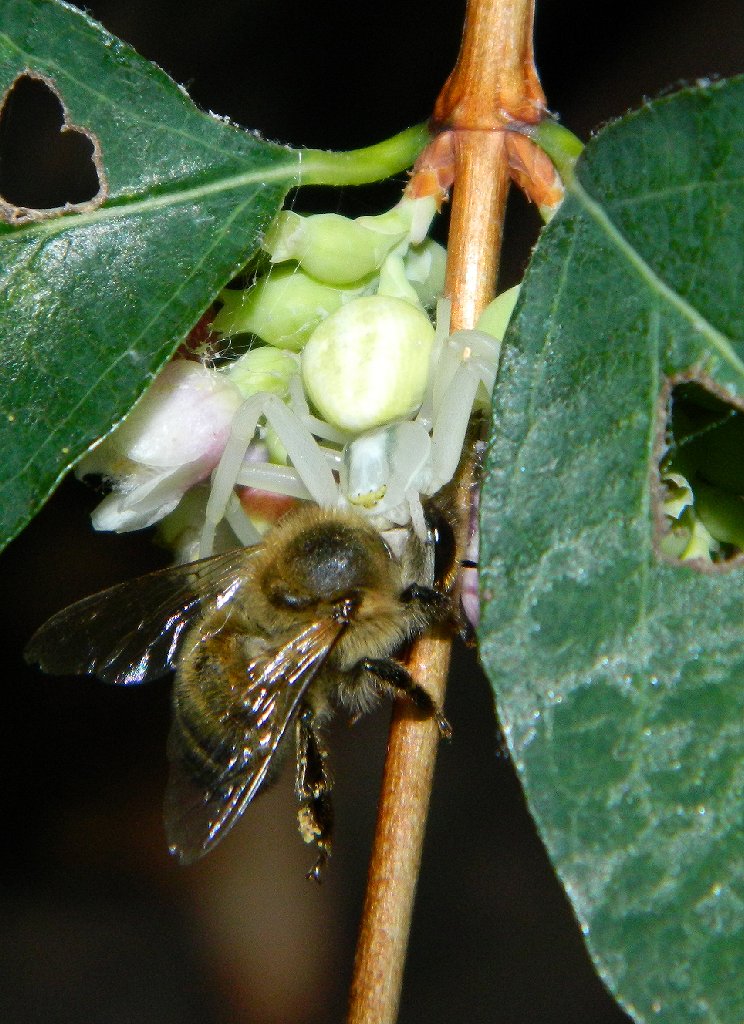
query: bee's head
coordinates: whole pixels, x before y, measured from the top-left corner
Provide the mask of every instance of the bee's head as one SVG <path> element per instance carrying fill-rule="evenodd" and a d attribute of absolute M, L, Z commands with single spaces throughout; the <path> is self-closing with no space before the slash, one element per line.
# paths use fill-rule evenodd
<path fill-rule="evenodd" d="M 334 603 L 347 599 L 361 599 L 364 591 L 389 587 L 396 581 L 396 564 L 380 535 L 359 517 L 313 510 L 312 514 L 293 516 L 287 526 L 282 524 L 273 540 L 263 577 L 263 589 L 270 602 L 276 607 L 300 610 L 314 608 L 323 603 Z"/>

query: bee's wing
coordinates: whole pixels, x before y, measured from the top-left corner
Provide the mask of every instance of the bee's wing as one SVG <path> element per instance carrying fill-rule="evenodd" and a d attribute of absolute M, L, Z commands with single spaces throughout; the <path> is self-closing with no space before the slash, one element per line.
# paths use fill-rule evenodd
<path fill-rule="evenodd" d="M 230 720 L 223 721 L 220 735 L 201 743 L 187 724 L 179 718 L 177 704 L 169 745 L 171 768 L 165 803 L 165 818 L 170 850 L 184 863 L 189 863 L 204 855 L 230 830 L 277 766 L 278 751 L 306 690 L 323 665 L 344 627 L 344 623 L 329 617 L 317 621 L 268 654 L 249 663 L 246 668 L 247 685 Z"/>
<path fill-rule="evenodd" d="M 120 584 L 75 603 L 54 615 L 34 634 L 25 651 L 26 660 L 53 674 L 91 674 L 108 683 L 133 684 L 156 679 L 172 668 L 185 630 L 208 602 L 229 600 L 241 584 L 247 561 L 257 549 L 241 548 L 184 565 L 167 568 Z"/>

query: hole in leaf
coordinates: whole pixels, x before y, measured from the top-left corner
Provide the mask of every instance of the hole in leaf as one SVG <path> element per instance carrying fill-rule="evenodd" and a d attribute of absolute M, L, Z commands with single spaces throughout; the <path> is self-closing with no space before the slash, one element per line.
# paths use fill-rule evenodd
<path fill-rule="evenodd" d="M 12 223 L 36 220 L 69 211 L 95 208 L 105 199 L 105 190 L 96 138 L 84 129 L 70 124 L 60 97 L 49 80 L 31 73 L 24 73 L 18 77 L 7 92 L 0 114 L 0 214 Z"/>
<path fill-rule="evenodd" d="M 726 567 L 744 553 L 744 413 L 698 382 L 686 380 L 675 384 L 669 393 L 664 454 L 660 462 L 662 534 L 659 545 L 662 555 L 673 560 L 694 561 L 695 567 L 702 570 Z"/>

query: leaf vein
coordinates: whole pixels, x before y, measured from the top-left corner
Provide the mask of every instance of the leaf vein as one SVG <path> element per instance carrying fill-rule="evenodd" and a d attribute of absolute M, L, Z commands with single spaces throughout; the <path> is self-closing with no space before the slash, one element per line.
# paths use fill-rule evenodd
<path fill-rule="evenodd" d="M 194 264 L 190 274 L 184 277 L 180 285 L 170 295 L 167 303 L 159 307 L 158 311 L 143 327 L 139 334 L 134 337 L 129 347 L 124 351 L 107 367 L 106 372 L 102 374 L 80 398 L 74 406 L 70 407 L 67 414 L 46 437 L 33 454 L 20 468 L 17 474 L 7 480 L 3 487 L 8 486 L 34 466 L 44 451 L 54 444 L 58 435 L 65 432 L 68 422 L 74 422 L 78 411 L 93 394 L 115 375 L 116 370 L 121 363 L 162 317 L 168 308 L 196 275 L 200 267 L 208 258 L 214 249 L 219 247 L 233 220 L 236 219 L 250 201 L 246 199 L 244 203 L 236 207 L 229 219 L 225 221 L 220 231 L 215 233 L 211 245 L 203 250 L 200 260 Z M 69 466 L 64 469 L 62 474 L 68 470 Z"/>
<path fill-rule="evenodd" d="M 735 342 L 721 332 L 685 299 L 674 291 L 651 267 L 620 231 L 600 204 L 589 195 L 577 179 L 573 178 L 568 186 L 589 215 L 619 252 L 636 271 L 650 290 L 655 292 L 688 322 L 694 331 L 700 334 L 728 365 L 744 379 L 744 363 L 734 349 Z"/>

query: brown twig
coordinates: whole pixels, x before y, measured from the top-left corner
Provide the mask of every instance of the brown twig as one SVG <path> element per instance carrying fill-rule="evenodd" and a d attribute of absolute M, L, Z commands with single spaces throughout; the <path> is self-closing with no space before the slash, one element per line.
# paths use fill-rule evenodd
<path fill-rule="evenodd" d="M 451 329 L 470 328 L 492 295 L 496 280 L 510 171 L 505 142 L 506 130 L 516 122 L 537 122 L 544 114 L 544 99 L 534 67 L 532 51 L 534 0 L 468 0 L 463 42 L 456 66 L 436 104 L 433 125 L 447 136 L 454 162 L 455 181 L 448 252 L 447 290 L 452 302 Z M 405 957 L 438 742 L 436 722 L 414 716 L 408 702 L 398 700 L 393 713 L 376 830 L 352 982 L 348 1024 L 393 1024 L 397 1017 Z M 442 707 L 450 656 L 450 638 L 441 633 L 423 637 L 414 647 L 408 668 Z M 470 512 L 468 480 L 461 481 L 460 526 Z M 435 143 L 442 151 L 442 134 Z"/>

